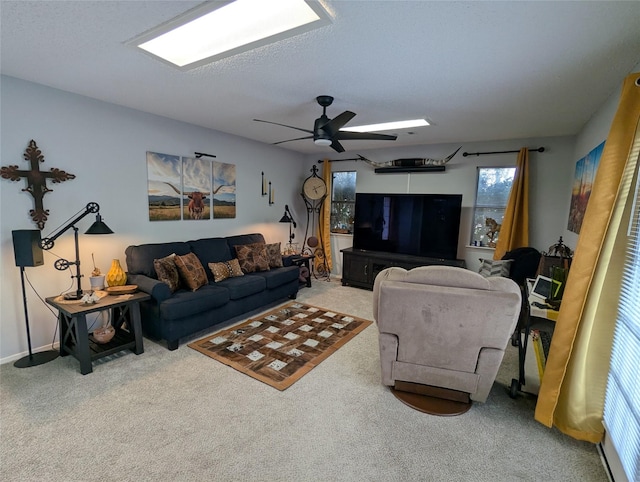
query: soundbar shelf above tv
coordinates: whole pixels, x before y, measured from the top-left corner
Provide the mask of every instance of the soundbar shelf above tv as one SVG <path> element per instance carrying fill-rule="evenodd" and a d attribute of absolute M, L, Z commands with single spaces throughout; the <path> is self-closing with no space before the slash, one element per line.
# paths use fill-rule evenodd
<path fill-rule="evenodd" d="M 467 267 L 464 260 L 435 258 L 384 252 L 346 248 L 341 250 L 343 256 L 342 279 L 342 286 L 348 286 L 358 287 L 372 290 L 375 278 L 379 272 L 388 267 L 401 267 L 408 270 L 420 266 L 439 265 L 453 266 L 463 268 Z"/>

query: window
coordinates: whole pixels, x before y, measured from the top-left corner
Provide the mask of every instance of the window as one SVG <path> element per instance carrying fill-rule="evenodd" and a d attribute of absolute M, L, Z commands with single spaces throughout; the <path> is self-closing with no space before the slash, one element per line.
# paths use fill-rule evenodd
<path fill-rule="evenodd" d="M 478 169 L 476 197 L 470 241 L 472 245 L 495 247 L 498 237 L 498 232 L 490 220 L 494 221 L 497 225 L 501 225 L 514 177 L 516 167 L 479 167 Z"/>
<path fill-rule="evenodd" d="M 331 203 L 331 232 L 336 233 L 353 234 L 353 226 L 355 209 L 356 175 L 356 171 L 346 171 L 344 172 L 336 172 L 332 173 Z"/>
<path fill-rule="evenodd" d="M 604 421 L 606 429 L 612 441 L 628 480 L 640 480 L 640 413 L 637 408 L 640 397 L 640 388 L 638 370 L 640 363 L 640 298 L 637 294 L 640 290 L 640 181 L 638 179 L 628 232 L 626 257 L 612 350 L 604 410 Z"/>

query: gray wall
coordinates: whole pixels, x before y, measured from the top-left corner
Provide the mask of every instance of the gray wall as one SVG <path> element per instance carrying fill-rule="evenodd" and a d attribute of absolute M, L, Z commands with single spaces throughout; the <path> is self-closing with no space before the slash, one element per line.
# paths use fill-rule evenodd
<path fill-rule="evenodd" d="M 614 117 L 618 107 L 622 86 L 623 79 L 620 79 L 620 85 L 603 104 L 587 123 L 576 138 L 574 153 L 574 164 L 573 168 L 575 172 L 575 162 L 583 157 L 607 138 Z M 578 235 L 566 229 L 565 225 L 564 237 L 567 245 L 575 248 L 577 243 Z M 640 72 L 640 62 L 631 72 Z M 573 183 L 573 172 L 570 182 Z"/>
<path fill-rule="evenodd" d="M 99 202 L 104 220 L 116 233 L 109 236 L 80 236 L 82 272 L 87 276 L 92 268 L 91 254 L 95 253 L 96 263 L 106 271 L 114 257 L 124 262 L 124 249 L 130 244 L 192 239 L 254 231 L 264 233 L 269 242 L 287 241 L 288 226 L 277 222 L 282 215 L 284 204 L 289 204 L 298 223 L 296 241 L 302 241 L 306 212 L 299 195 L 300 185 L 318 156 L 304 156 L 287 150 L 60 91 L 2 75 L 0 79 L 1 162 L 3 166 L 14 164 L 27 168 L 22 155 L 30 139 L 35 139 L 45 156 L 44 170 L 54 167 L 66 170 L 78 176 L 74 180 L 49 186 L 54 190 L 45 196 L 45 207 L 51 211 L 43 235 L 49 234 L 91 201 Z M 614 93 L 577 137 L 507 140 L 383 149 L 360 152 L 366 157 L 380 162 L 403 157 L 444 157 L 462 144 L 461 152 L 492 151 L 544 146 L 547 152 L 531 155 L 531 245 L 544 251 L 562 235 L 569 246 L 575 248 L 577 237 L 566 230 L 571 189 L 576 161 L 605 139 L 618 102 L 619 92 Z M 219 161 L 237 164 L 237 218 L 232 220 L 149 222 L 146 204 L 146 150 L 186 156 L 198 151 L 216 154 Z M 477 269 L 479 257 L 492 257 L 492 251 L 468 246 L 471 214 L 475 193 L 476 167 L 513 165 L 517 155 L 507 154 L 464 158 L 459 154 L 447 164 L 446 173 L 375 175 L 372 168 L 361 162 L 334 163 L 334 170 L 358 170 L 357 190 L 364 192 L 446 192 L 463 194 L 463 217 L 457 256 L 466 260 L 469 268 Z M 0 180 L 0 363 L 26 354 L 27 346 L 18 267 L 14 263 L 11 230 L 35 228 L 27 213 L 34 206 L 30 195 L 21 191 L 25 183 Z M 58 240 L 53 251 L 45 252 L 45 266 L 25 270 L 35 290 L 43 297 L 56 295 L 74 288 L 69 271 L 55 271 L 53 264 L 57 256 L 73 260 L 73 237 L 70 231 Z M 27 286 L 33 346 L 36 350 L 51 344 L 54 339 L 56 318 Z M 263 170 L 276 189 L 276 204 L 270 207 L 260 193 L 260 174 Z M 91 224 L 88 217 L 79 223 L 80 233 Z M 340 247 L 350 245 L 350 237 L 342 237 Z M 338 275 L 341 267 L 338 251 L 336 262 Z"/>
<path fill-rule="evenodd" d="M 518 150 L 522 147 L 535 148 L 542 146 L 546 149 L 544 153 L 530 152 L 530 245 L 542 251 L 548 249 L 566 229 L 571 191 L 571 179 L 574 167 L 574 137 L 552 137 L 511 140 L 420 146 L 360 152 L 363 156 L 376 162 L 382 162 L 398 158 L 420 157 L 443 158 L 462 145 L 461 151 L 446 166 L 446 172 L 399 174 L 376 174 L 371 166 L 361 161 L 336 162 L 332 164 L 332 171 L 357 170 L 357 192 L 410 193 L 450 193 L 463 195 L 461 227 L 458 248 L 458 258 L 465 260 L 469 269 L 478 270 L 479 258 L 493 258 L 493 249 L 469 246 L 473 208 L 475 199 L 477 166 L 515 166 L 517 153 L 462 157 L 462 153 L 513 150 Z M 341 273 L 341 256 L 338 249 L 350 246 L 350 237 L 342 235 L 333 239 L 335 267 L 334 272 L 338 277 Z"/>
<path fill-rule="evenodd" d="M 193 239 L 247 232 L 262 232 L 269 242 L 287 241 L 289 225 L 278 223 L 286 204 L 290 205 L 297 219 L 303 219 L 304 208 L 299 193 L 299 185 L 307 174 L 307 167 L 302 156 L 291 151 L 98 101 L 9 77 L 3 76 L 1 80 L 1 166 L 17 165 L 22 169 L 30 169 L 22 157 L 30 140 L 34 138 L 44 155 L 43 171 L 55 167 L 77 175 L 75 179 L 59 184 L 48 183 L 53 192 L 45 194 L 44 206 L 51 211 L 42 236 L 62 226 L 90 201 L 99 203 L 105 221 L 116 233 L 108 236 L 86 236 L 82 234 L 96 218 L 88 216 L 79 222 L 82 273 L 87 277 L 92 269 L 91 253 L 95 253 L 95 261 L 103 271 L 109 270 L 112 258 L 118 258 L 124 264 L 124 249 L 130 244 Z M 192 155 L 195 150 L 215 154 L 218 161 L 237 164 L 237 219 L 226 220 L 149 222 L 147 207 L 147 175 L 145 154 L 146 150 L 177 155 Z M 15 267 L 11 230 L 36 229 L 27 212 L 34 206 L 31 196 L 21 191 L 26 182 L 12 182 L 2 179 L 0 183 L 0 361 L 27 351 L 19 268 Z M 58 256 L 74 261 L 73 231 L 69 231 L 58 239 L 53 250 L 45 253 L 45 266 L 24 269 L 39 296 L 50 297 L 74 288 L 69 271 L 57 271 L 52 266 Z M 56 318 L 27 286 L 33 349 L 50 345 L 54 337 Z M 269 206 L 266 197 L 260 196 L 261 171 L 274 183 L 276 204 Z M 88 288 L 90 282 L 85 277 L 83 285 Z"/>

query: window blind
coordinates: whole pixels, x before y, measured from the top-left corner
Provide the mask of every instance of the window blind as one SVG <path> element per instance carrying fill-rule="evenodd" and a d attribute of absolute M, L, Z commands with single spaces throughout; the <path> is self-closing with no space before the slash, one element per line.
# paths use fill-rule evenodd
<path fill-rule="evenodd" d="M 640 178 L 636 175 L 635 194 L 633 198 L 632 210 L 627 236 L 627 248 L 619 306 L 614 337 L 604 410 L 604 420 L 607 431 L 629 481 L 640 481 L 640 234 Z"/>

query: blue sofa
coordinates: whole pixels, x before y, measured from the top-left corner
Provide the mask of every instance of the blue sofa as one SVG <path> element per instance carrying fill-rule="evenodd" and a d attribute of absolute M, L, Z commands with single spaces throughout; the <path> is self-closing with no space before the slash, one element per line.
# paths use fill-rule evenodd
<path fill-rule="evenodd" d="M 168 350 L 178 349 L 180 338 L 189 336 L 243 314 L 275 302 L 289 298 L 295 299 L 299 288 L 299 267 L 288 266 L 252 273 L 215 282 L 208 264 L 228 261 L 236 257 L 235 246 L 256 243 L 266 243 L 262 234 L 248 234 L 219 238 L 208 238 L 184 242 L 173 242 L 130 246 L 125 250 L 129 284 L 136 284 L 141 291 L 151 294 L 151 299 L 140 304 L 143 333 L 152 339 L 166 340 Z M 154 267 L 154 259 L 163 258 L 172 254 L 184 255 L 193 252 L 199 259 L 207 273 L 209 283 L 195 291 L 180 289 L 172 293 L 167 284 L 158 280 Z"/>

